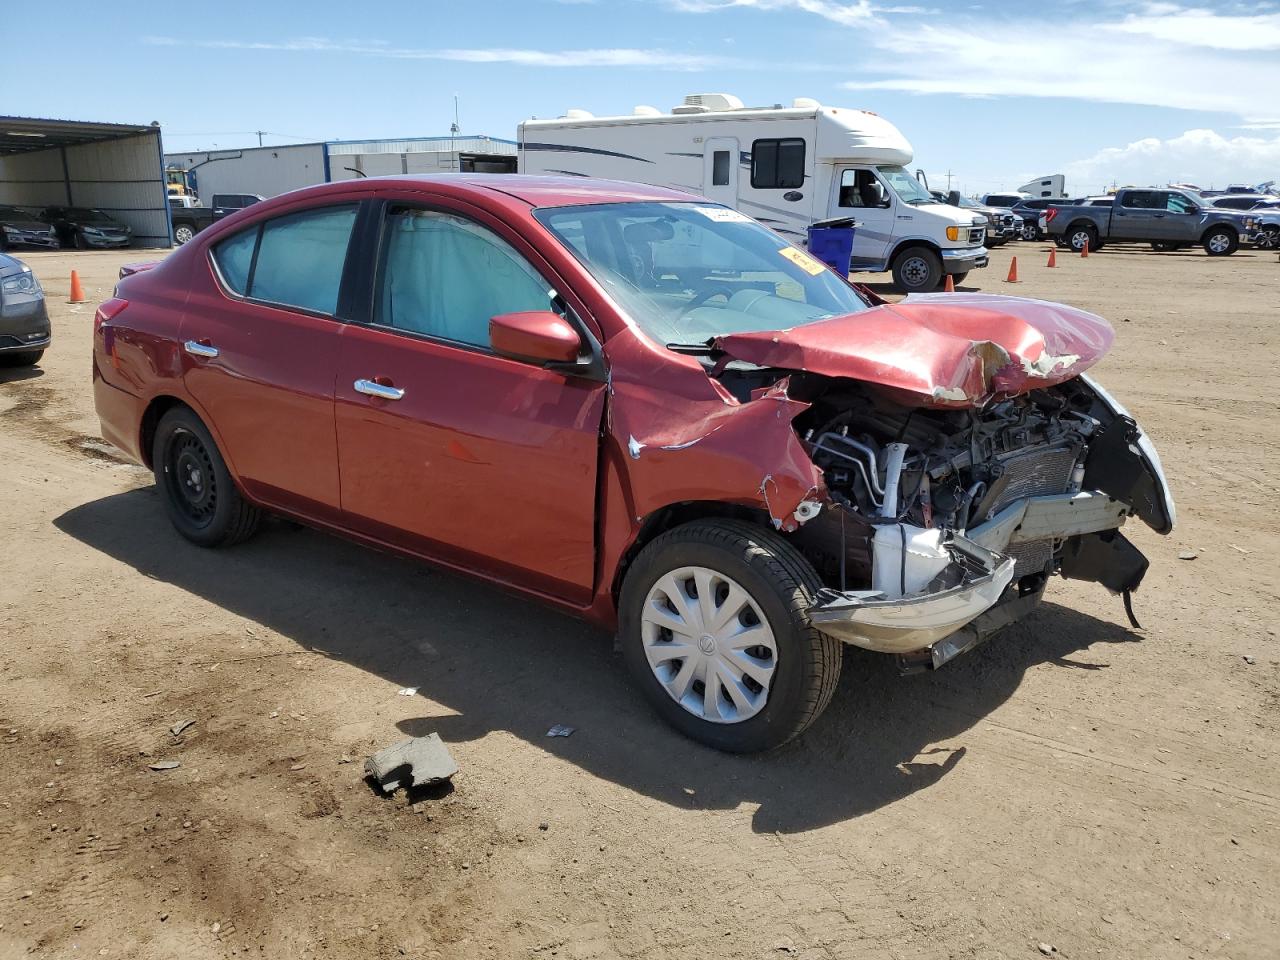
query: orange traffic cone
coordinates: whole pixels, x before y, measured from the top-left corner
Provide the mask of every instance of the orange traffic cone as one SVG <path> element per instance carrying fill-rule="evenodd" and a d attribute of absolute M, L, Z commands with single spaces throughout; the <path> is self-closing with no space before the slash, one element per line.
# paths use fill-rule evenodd
<path fill-rule="evenodd" d="M 1082 258 L 1087 258 L 1089 255 L 1089 244 L 1087 238 L 1082 246 L 1081 255 Z"/>
<path fill-rule="evenodd" d="M 1005 282 L 1014 283 L 1018 282 L 1017 269 L 1017 259 L 1015 255 L 1011 260 L 1009 272 Z"/>
<path fill-rule="evenodd" d="M 81 303 L 87 301 L 77 271 L 72 270 L 71 275 L 69 303 Z"/>
<path fill-rule="evenodd" d="M 954 280 L 952 275 L 948 274 L 945 279 L 944 288 L 944 292 L 953 293 L 955 292 Z"/>
<path fill-rule="evenodd" d="M 1052 268 L 1056 267 L 1056 249 L 1051 249 L 1049 252 L 1047 267 Z"/>

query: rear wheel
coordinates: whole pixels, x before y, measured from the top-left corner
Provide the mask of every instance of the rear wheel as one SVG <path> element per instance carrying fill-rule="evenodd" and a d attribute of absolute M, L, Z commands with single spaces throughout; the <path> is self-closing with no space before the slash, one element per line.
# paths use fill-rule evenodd
<path fill-rule="evenodd" d="M 942 281 L 943 274 L 941 258 L 931 250 L 925 247 L 911 247 L 898 254 L 893 263 L 892 270 L 895 285 L 902 291 L 908 293 L 934 291 Z"/>
<path fill-rule="evenodd" d="M 1022 230 L 1022 239 L 1030 241 L 1039 241 L 1041 237 L 1038 225 L 1033 223 L 1024 223 Z"/>
<path fill-rule="evenodd" d="M 185 223 L 174 225 L 173 234 L 176 245 L 182 245 L 190 241 L 195 236 L 195 231 L 192 225 Z"/>
<path fill-rule="evenodd" d="M 1225 256 L 1233 254 L 1238 248 L 1238 236 L 1234 230 L 1224 227 L 1218 227 L 1207 231 L 1202 240 L 1202 244 L 1207 254 L 1211 256 Z"/>
<path fill-rule="evenodd" d="M 1100 249 L 1098 230 L 1092 224 L 1080 224 L 1071 226 L 1066 235 L 1068 247 L 1076 252 L 1082 252 L 1086 244 L 1091 252 Z"/>
<path fill-rule="evenodd" d="M 241 496 L 207 428 L 189 407 L 174 407 L 162 417 L 157 427 L 152 449 L 155 479 L 171 521 L 180 533 L 192 542 L 205 547 L 228 546 L 246 539 L 256 532 L 262 513 Z"/>
<path fill-rule="evenodd" d="M 788 543 L 768 529 L 742 521 L 717 519 L 684 524 L 663 534 L 644 548 L 626 575 L 619 602 L 619 632 L 625 661 L 646 698 L 663 718 L 687 736 L 721 750 L 744 753 L 773 749 L 805 730 L 828 705 L 840 674 L 841 644 L 811 627 L 806 612 L 821 583 L 811 564 Z"/>

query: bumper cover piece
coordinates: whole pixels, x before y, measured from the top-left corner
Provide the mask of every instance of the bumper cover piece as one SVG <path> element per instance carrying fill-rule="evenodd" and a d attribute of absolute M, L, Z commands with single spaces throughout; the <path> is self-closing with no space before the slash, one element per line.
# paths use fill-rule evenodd
<path fill-rule="evenodd" d="M 956 534 L 945 544 L 952 556 L 952 563 L 923 593 L 899 598 L 889 598 L 881 591 L 838 591 L 826 589 L 819 592 L 808 617 L 818 629 L 839 640 L 874 651 L 899 654 L 921 650 L 954 633 L 996 604 L 1012 580 L 1015 561 Z"/>

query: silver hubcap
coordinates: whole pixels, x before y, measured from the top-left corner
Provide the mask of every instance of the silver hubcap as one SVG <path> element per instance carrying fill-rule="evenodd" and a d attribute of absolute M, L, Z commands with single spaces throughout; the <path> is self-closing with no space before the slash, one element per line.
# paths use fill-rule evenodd
<path fill-rule="evenodd" d="M 1072 244 L 1077 250 L 1082 249 L 1089 240 L 1089 234 L 1083 230 L 1075 234 L 1072 239 Z"/>
<path fill-rule="evenodd" d="M 737 723 L 755 716 L 765 706 L 777 661 L 777 648 L 773 632 L 756 602 L 737 582 L 713 570 L 698 566 L 678 568 L 660 578 L 647 594 L 641 619 L 642 645 L 652 671 L 669 695 L 689 713 L 713 723 Z"/>
<path fill-rule="evenodd" d="M 1209 243 L 1210 249 L 1216 253 L 1220 253 L 1226 250 L 1229 246 L 1229 239 L 1226 235 L 1220 234 L 1216 234 L 1210 238 Z"/>
<path fill-rule="evenodd" d="M 904 263 L 902 274 L 909 284 L 913 286 L 921 285 L 927 280 L 929 273 L 929 266 L 922 258 L 911 258 Z"/>
<path fill-rule="evenodd" d="M 185 227 L 180 227 L 175 230 L 175 240 L 180 244 L 184 244 L 192 238 L 193 234 L 189 228 Z"/>

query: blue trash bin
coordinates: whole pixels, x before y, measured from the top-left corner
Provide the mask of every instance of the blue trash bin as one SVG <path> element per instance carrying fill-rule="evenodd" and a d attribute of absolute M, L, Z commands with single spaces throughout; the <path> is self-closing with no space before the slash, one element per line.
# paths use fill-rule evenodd
<path fill-rule="evenodd" d="M 852 216 L 824 220 L 813 223 L 808 228 L 808 250 L 811 255 L 829 266 L 843 277 L 847 277 L 849 273 L 855 229 L 860 225 Z"/>

